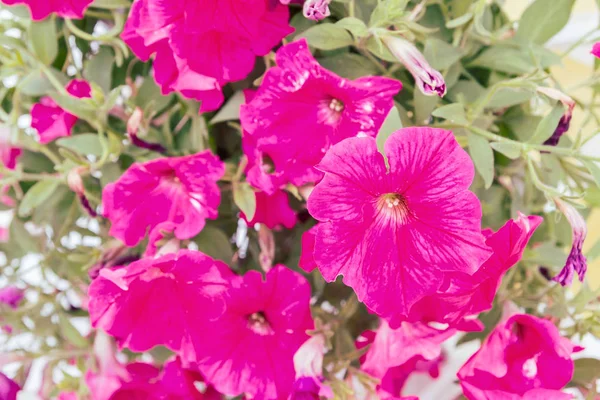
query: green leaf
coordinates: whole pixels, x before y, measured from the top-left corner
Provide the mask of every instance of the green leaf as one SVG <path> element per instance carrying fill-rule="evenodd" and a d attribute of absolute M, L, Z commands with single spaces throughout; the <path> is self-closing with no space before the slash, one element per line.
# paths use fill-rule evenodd
<path fill-rule="evenodd" d="M 168 105 L 171 99 L 170 95 L 166 96 L 162 95 L 160 87 L 155 82 L 155 80 L 150 77 L 146 77 L 139 89 L 135 98 L 135 104 L 147 112 L 147 108 L 151 103 L 154 107 L 154 111 L 159 111 Z"/>
<path fill-rule="evenodd" d="M 514 105 L 521 104 L 531 99 L 534 95 L 532 92 L 514 88 L 502 88 L 496 92 L 486 106 L 486 108 L 491 109 L 503 108 L 510 107 Z"/>
<path fill-rule="evenodd" d="M 68 318 L 63 314 L 59 314 L 59 326 L 62 337 L 68 341 L 69 343 L 78 348 L 86 348 L 89 344 L 88 342 L 81 334 L 72 324 Z"/>
<path fill-rule="evenodd" d="M 252 220 L 256 211 L 256 199 L 255 194 L 253 190 L 247 182 L 243 182 L 233 184 L 233 196 L 234 202 L 238 207 L 245 215 L 248 220 Z"/>
<path fill-rule="evenodd" d="M 463 55 L 462 49 L 453 46 L 439 39 L 429 37 L 425 43 L 424 52 L 423 54 L 432 67 L 438 70 L 444 70 L 448 68 L 460 59 Z"/>
<path fill-rule="evenodd" d="M 35 208 L 47 200 L 54 192 L 60 183 L 59 181 L 50 180 L 46 181 L 40 181 L 33 185 L 27 192 L 19 205 L 18 214 L 21 217 L 26 217 L 30 215 Z"/>
<path fill-rule="evenodd" d="M 61 138 L 56 141 L 56 145 L 66 148 L 84 156 L 91 155 L 98 157 L 102 155 L 102 146 L 97 134 L 91 133 L 84 133 L 73 136 Z"/>
<path fill-rule="evenodd" d="M 600 187 L 600 165 L 596 162 L 589 160 L 582 160 L 582 162 L 592 175 L 597 186 Z"/>
<path fill-rule="evenodd" d="M 94 7 L 104 9 L 113 9 L 128 8 L 131 6 L 131 2 L 127 0 L 95 0 L 91 5 L 91 7 Z"/>
<path fill-rule="evenodd" d="M 377 145 L 379 152 L 385 156 L 384 151 L 384 145 L 387 140 L 391 134 L 402 128 L 402 124 L 400 116 L 398 109 L 394 105 L 390 110 L 379 131 L 376 138 Z"/>
<path fill-rule="evenodd" d="M 510 159 L 516 159 L 520 157 L 521 153 L 521 148 L 518 144 L 514 143 L 504 142 L 492 142 L 490 145 L 493 149 L 497 151 Z"/>
<path fill-rule="evenodd" d="M 370 27 L 389 25 L 395 21 L 404 14 L 404 10 L 408 4 L 408 0 L 386 0 L 384 1 L 378 1 L 377 7 L 373 11 L 370 18 L 369 23 Z"/>
<path fill-rule="evenodd" d="M 210 256 L 215 259 L 221 260 L 228 264 L 232 261 L 234 254 L 229 238 L 223 231 L 213 226 L 207 225 L 194 240 L 198 246 L 198 250 Z"/>
<path fill-rule="evenodd" d="M 525 11 L 520 19 L 516 35 L 516 39 L 524 42 L 531 41 L 539 44 L 543 44 L 560 31 L 568 22 L 574 2 L 574 0 L 535 0 Z"/>
<path fill-rule="evenodd" d="M 490 187 L 493 181 L 494 175 L 494 155 L 491 147 L 487 139 L 469 132 L 467 139 L 468 139 L 469 153 L 474 163 L 477 170 L 483 179 L 486 189 Z"/>
<path fill-rule="evenodd" d="M 41 96 L 56 90 L 42 70 L 36 69 L 27 74 L 19 83 L 17 87 L 21 93 L 30 96 Z M 52 72 L 61 83 L 66 84 L 68 80 L 64 75 L 55 70 L 51 70 Z"/>
<path fill-rule="evenodd" d="M 42 21 L 34 22 L 31 23 L 29 29 L 29 36 L 34 51 L 42 63 L 46 65 L 51 65 L 58 53 L 58 46 L 55 17 L 49 17 Z"/>
<path fill-rule="evenodd" d="M 245 103 L 245 97 L 242 91 L 237 91 L 227 102 L 219 111 L 210 121 L 211 124 L 215 124 L 221 122 L 233 120 L 238 120 L 240 113 L 240 106 Z"/>
<path fill-rule="evenodd" d="M 115 61 L 113 50 L 109 47 L 104 46 L 100 48 L 99 52 L 90 59 L 87 62 L 84 69 L 84 77 L 90 82 L 96 83 L 102 90 L 104 94 L 109 93 L 111 88 L 112 69 Z"/>
<path fill-rule="evenodd" d="M 87 121 L 94 125 L 98 117 L 97 111 L 95 107 L 89 103 L 90 99 L 83 99 L 77 98 L 68 94 L 56 93 L 49 94 L 60 107 L 74 115 Z"/>
<path fill-rule="evenodd" d="M 446 23 L 446 27 L 450 29 L 454 29 L 458 27 L 462 26 L 470 22 L 473 17 L 473 13 L 469 12 L 467 12 L 459 17 L 451 20 Z"/>
<path fill-rule="evenodd" d="M 345 78 L 352 79 L 356 79 L 364 76 L 375 75 L 377 74 L 377 70 L 373 62 L 358 54 L 344 52 L 344 53 L 318 59 L 320 65 L 325 68 L 332 71 Z"/>
<path fill-rule="evenodd" d="M 366 42 L 366 48 L 372 53 L 379 58 L 386 61 L 393 62 L 399 62 L 392 54 L 384 43 L 378 38 L 374 36 L 370 36 Z"/>
<path fill-rule="evenodd" d="M 331 50 L 352 45 L 354 41 L 352 37 L 348 31 L 342 27 L 330 23 L 326 23 L 313 26 L 304 32 L 300 37 L 306 38 L 310 46 L 323 50 Z"/>
<path fill-rule="evenodd" d="M 587 386 L 591 384 L 595 384 L 597 379 L 600 378 L 600 360 L 593 358 L 582 358 L 574 361 L 575 369 L 572 380 L 573 383 L 580 386 Z"/>
<path fill-rule="evenodd" d="M 364 22 L 358 18 L 352 17 L 347 17 L 337 21 L 336 25 L 343 28 L 347 30 L 356 38 L 360 38 L 364 37 L 368 35 L 368 29 Z"/>
<path fill-rule="evenodd" d="M 557 103 L 553 108 L 550 113 L 543 118 L 538 125 L 532 137 L 528 141 L 528 143 L 536 144 L 540 144 L 544 142 L 549 138 L 550 138 L 556 129 L 565 111 L 563 106 L 561 103 Z"/>
<path fill-rule="evenodd" d="M 459 103 L 455 103 L 447 105 L 438 108 L 432 112 L 433 116 L 445 119 L 458 124 L 464 125 L 468 124 L 468 120 L 466 119 L 465 110 L 463 105 Z"/>
<path fill-rule="evenodd" d="M 415 119 L 416 125 L 426 125 L 428 124 L 433 111 L 437 105 L 440 100 L 438 96 L 428 96 L 424 94 L 419 90 L 415 90 L 413 96 L 414 96 L 415 114 Z"/>

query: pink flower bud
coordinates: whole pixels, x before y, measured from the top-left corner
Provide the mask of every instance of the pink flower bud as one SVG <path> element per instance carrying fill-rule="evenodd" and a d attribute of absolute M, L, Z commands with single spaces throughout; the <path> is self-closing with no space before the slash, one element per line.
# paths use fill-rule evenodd
<path fill-rule="evenodd" d="M 322 375 L 323 359 L 325 351 L 325 338 L 322 334 L 318 334 L 308 339 L 296 352 L 293 358 L 297 379 L 301 377 L 321 377 Z"/>
<path fill-rule="evenodd" d="M 571 205 L 559 199 L 554 199 L 556 206 L 566 217 L 572 228 L 572 239 L 573 241 L 571 250 L 565 265 L 559 274 L 552 279 L 563 286 L 570 285 L 573 279 L 574 273 L 577 272 L 580 281 L 583 281 L 587 268 L 587 261 L 585 257 L 582 253 L 583 244 L 587 234 L 587 227 L 584 219 L 580 213 Z"/>
<path fill-rule="evenodd" d="M 385 36 L 382 39 L 390 51 L 409 71 L 413 75 L 416 84 L 424 95 L 437 95 L 442 98 L 446 92 L 446 85 L 443 77 L 440 72 L 431 67 L 421 52 L 410 42 L 400 37 L 392 36 Z"/>
<path fill-rule="evenodd" d="M 82 195 L 84 192 L 84 187 L 82 179 L 80 174 L 81 172 L 80 168 L 74 168 L 67 174 L 67 182 L 69 187 L 72 191 L 78 195 Z"/>
<path fill-rule="evenodd" d="M 308 19 L 316 21 L 319 21 L 329 16 L 330 15 L 329 4 L 331 0 L 306 0 L 303 6 L 303 15 Z"/>
<path fill-rule="evenodd" d="M 596 42 L 598 43 L 595 43 L 591 52 L 595 57 L 600 58 L 600 42 Z"/>

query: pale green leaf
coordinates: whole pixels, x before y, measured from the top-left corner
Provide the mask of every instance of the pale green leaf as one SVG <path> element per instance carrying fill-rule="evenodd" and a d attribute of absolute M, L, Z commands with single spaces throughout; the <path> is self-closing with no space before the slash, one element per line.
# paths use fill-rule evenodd
<path fill-rule="evenodd" d="M 59 181 L 51 180 L 40 181 L 33 185 L 27 192 L 19 205 L 18 214 L 21 217 L 26 217 L 30 215 L 35 208 L 47 200 L 54 192 L 60 183 Z"/>
<path fill-rule="evenodd" d="M 344 53 L 318 59 L 320 65 L 327 69 L 332 71 L 345 78 L 351 79 L 355 79 L 366 76 L 377 74 L 377 69 L 372 61 L 358 54 L 344 52 Z"/>
<path fill-rule="evenodd" d="M 525 42 L 530 41 L 539 44 L 544 44 L 552 37 L 558 33 L 567 23 L 571 14 L 574 0 L 536 0 L 527 8 L 521 17 L 516 35 L 517 40 Z"/>
<path fill-rule="evenodd" d="M 83 99 L 77 98 L 68 94 L 56 93 L 50 94 L 54 101 L 63 109 L 78 117 L 83 119 L 93 124 L 98 118 L 96 107 L 89 103 L 90 99 Z"/>
<path fill-rule="evenodd" d="M 514 105 L 521 104 L 531 99 L 535 95 L 530 91 L 526 91 L 521 89 L 511 88 L 501 88 L 495 93 L 485 107 L 489 109 L 505 108 L 510 107 Z"/>
<path fill-rule="evenodd" d="M 43 64 L 48 65 L 52 64 L 58 53 L 58 47 L 56 27 L 56 22 L 53 16 L 41 21 L 35 21 L 30 24 L 29 31 L 30 40 L 34 51 L 38 58 Z"/>
<path fill-rule="evenodd" d="M 240 115 L 240 109 L 241 105 L 245 103 L 245 97 L 242 91 L 236 92 L 210 121 L 211 124 L 215 124 L 221 122 L 233 120 L 238 120 Z"/>
<path fill-rule="evenodd" d="M 465 110 L 463 105 L 459 103 L 453 103 L 438 108 L 432 112 L 433 116 L 445 119 L 458 124 L 464 125 L 468 124 L 468 120 L 466 119 Z"/>
<path fill-rule="evenodd" d="M 494 155 L 491 146 L 487 139 L 469 132 L 468 137 L 469 153 L 473 161 L 478 172 L 484 180 L 485 188 L 489 188 L 493 182 L 494 174 Z"/>
<path fill-rule="evenodd" d="M 62 312 L 59 316 L 59 325 L 61 336 L 74 346 L 78 348 L 86 348 L 89 344 L 88 342 L 82 335 L 73 325 L 70 321 Z"/>
<path fill-rule="evenodd" d="M 17 87 L 21 93 L 30 96 L 42 96 L 56 90 L 47 77 L 41 70 L 37 69 L 27 74 L 19 83 Z M 66 85 L 68 80 L 63 74 L 55 70 L 51 70 L 52 74 L 56 77 L 58 81 Z"/>
<path fill-rule="evenodd" d="M 131 6 L 131 2 L 127 0 L 94 0 L 94 2 L 90 5 L 93 7 L 105 9 L 115 9 L 128 8 Z"/>
<path fill-rule="evenodd" d="M 506 142 L 492 142 L 490 145 L 493 149 L 497 151 L 510 159 L 516 159 L 520 157 L 521 153 L 521 148 L 518 144 L 514 143 Z"/>
<path fill-rule="evenodd" d="M 600 167 L 599 163 L 589 160 L 582 160 L 583 163 L 588 170 L 589 170 L 593 177 L 596 183 L 600 188 Z"/>
<path fill-rule="evenodd" d="M 353 17 L 347 17 L 337 21 L 336 25 L 343 28 L 347 30 L 356 38 L 360 38 L 364 37 L 368 35 L 368 29 L 364 22 L 357 18 Z"/>
<path fill-rule="evenodd" d="M 470 22 L 473 17 L 473 13 L 469 12 L 467 12 L 459 17 L 451 20 L 446 23 L 446 27 L 450 29 L 454 29 L 458 27 L 462 26 Z"/>
<path fill-rule="evenodd" d="M 553 108 L 550 113 L 543 118 L 538 125 L 532 137 L 528 141 L 528 143 L 537 144 L 543 143 L 549 138 L 550 138 L 556 129 L 565 111 L 563 106 L 561 103 L 557 103 Z"/>
<path fill-rule="evenodd" d="M 86 62 L 84 70 L 84 77 L 90 82 L 96 83 L 102 90 L 104 94 L 110 93 L 111 85 L 112 70 L 115 59 L 113 51 L 111 48 L 105 46 L 100 48 L 99 52 Z"/>
<path fill-rule="evenodd" d="M 348 31 L 342 27 L 330 23 L 326 23 L 313 26 L 304 32 L 300 37 L 306 38 L 310 46 L 323 50 L 331 50 L 351 45 L 354 42 L 352 37 Z"/>
<path fill-rule="evenodd" d="M 244 182 L 233 184 L 233 196 L 234 202 L 238 207 L 245 215 L 247 220 L 252 220 L 255 214 L 256 210 L 256 199 L 255 194 L 253 190 L 248 183 Z"/>
<path fill-rule="evenodd" d="M 385 155 L 384 152 L 384 145 L 387 140 L 391 134 L 402 128 L 402 124 L 400 114 L 397 108 L 395 106 L 391 108 L 378 133 L 376 139 L 379 152 Z"/>
<path fill-rule="evenodd" d="M 102 146 L 97 134 L 91 133 L 84 133 L 73 136 L 61 138 L 56 141 L 56 145 L 66 148 L 84 156 L 91 155 L 98 157 L 102 155 Z"/>
<path fill-rule="evenodd" d="M 463 51 L 459 48 L 453 46 L 437 38 L 428 38 L 425 43 L 424 52 L 423 54 L 432 67 L 438 70 L 445 70 L 458 61 L 463 55 Z"/>

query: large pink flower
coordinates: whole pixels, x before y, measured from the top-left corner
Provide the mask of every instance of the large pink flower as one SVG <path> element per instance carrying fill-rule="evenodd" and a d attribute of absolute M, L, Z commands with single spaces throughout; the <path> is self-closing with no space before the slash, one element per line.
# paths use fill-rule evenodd
<path fill-rule="evenodd" d="M 267 6 L 267 0 L 253 0 L 241 2 L 237 0 L 210 0 L 201 2 L 193 0 L 135 0 L 122 37 L 136 55 L 143 60 L 148 60 L 152 54 L 156 54 L 154 64 L 156 81 L 162 86 L 163 93 L 177 91 L 188 97 L 202 101 L 201 111 L 216 110 L 223 101 L 221 86 L 226 83 L 243 79 L 251 72 L 257 55 L 262 57 L 293 30 L 288 24 L 288 8 L 279 4 L 272 8 Z"/>
<path fill-rule="evenodd" d="M 428 372 L 435 377 L 439 372 L 439 365 L 442 359 L 441 344 L 457 332 L 453 329 L 437 329 L 421 323 L 413 323 L 403 322 L 399 328 L 391 329 L 388 323 L 382 320 L 380 326 L 376 332 L 368 331 L 364 332 L 357 342 L 357 347 L 361 348 L 369 344 L 372 345 L 361 361 L 363 370 L 381 381 L 379 389 L 395 396 L 399 396 L 407 378 L 414 372 Z"/>
<path fill-rule="evenodd" d="M 71 114 L 59 107 L 52 98 L 45 96 L 40 99 L 40 103 L 34 104 L 31 110 L 31 116 L 32 118 L 31 127 L 37 130 L 40 143 L 45 144 L 51 142 L 60 137 L 70 136 L 72 128 L 78 120 L 76 116 Z M 77 98 L 91 98 L 91 87 L 87 81 L 75 79 L 67 85 L 66 89 L 68 93 Z"/>
<path fill-rule="evenodd" d="M 166 400 L 220 400 L 224 397 L 214 389 L 215 388 L 207 384 L 204 391 L 200 392 L 196 386 L 196 383 L 204 383 L 204 378 L 200 373 L 192 369 L 185 368 L 182 364 L 182 360 L 178 357 L 165 363 L 158 385 L 160 392 L 164 394 Z"/>
<path fill-rule="evenodd" d="M 310 285 L 304 277 L 282 265 L 278 265 L 271 269 L 263 280 L 259 272 L 250 271 L 241 279 L 233 281 L 233 286 L 228 292 L 226 298 L 226 309 L 222 316 L 203 328 L 212 332 L 196 340 L 198 363 L 200 370 L 209 382 L 213 384 L 217 390 L 227 395 L 235 396 L 244 393 L 255 399 L 286 399 L 292 389 L 295 375 L 293 361 L 294 354 L 308 337 L 306 330 L 313 328 L 309 305 L 310 299 Z"/>
<path fill-rule="evenodd" d="M 18 392 L 21 390 L 20 386 L 15 382 L 2 373 L 0 371 L 0 399 L 5 400 L 16 400 Z"/>
<path fill-rule="evenodd" d="M 284 46 L 277 51 L 277 66 L 268 70 L 260 87 L 250 102 L 241 107 L 240 119 L 244 130 L 244 151 L 249 160 L 248 179 L 254 186 L 272 194 L 280 187 L 289 182 L 297 186 L 320 179 L 323 174 L 314 168 L 331 146 L 346 138 L 358 136 L 368 136 L 375 137 L 393 104 L 393 97 L 402 88 L 399 81 L 382 77 L 364 77 L 353 81 L 342 78 L 320 66 L 311 54 L 306 41 L 302 39 Z"/>
<path fill-rule="evenodd" d="M 180 239 L 188 239 L 201 232 L 207 218 L 217 218 L 217 208 L 220 202 L 220 192 L 216 183 L 224 173 L 224 164 L 208 150 L 191 156 L 162 158 L 143 163 L 135 163 L 115 182 L 104 187 L 103 195 L 104 215 L 113 222 L 109 233 L 129 246 L 137 245 L 146 235 L 161 223 L 169 221 L 175 225 L 174 235 Z"/>
<path fill-rule="evenodd" d="M 296 224 L 297 219 L 296 214 L 289 204 L 287 193 L 283 190 L 279 190 L 272 195 L 262 192 L 255 192 L 256 204 L 256 211 L 252 220 L 249 222 L 243 212 L 241 216 L 251 226 L 257 223 L 262 223 L 271 229 L 279 226 L 283 226 L 290 229 Z"/>
<path fill-rule="evenodd" d="M 567 338 L 561 337 L 557 328 L 549 321 L 529 315 L 522 314 L 512 316 L 505 322 L 498 325 L 478 350 L 457 373 L 465 395 L 470 400 L 504 399 L 511 400 L 544 398 L 553 399 L 561 397 L 541 397 L 529 391 L 536 389 L 546 389 L 557 391 L 563 388 L 572 378 L 574 366 L 571 356 L 573 352 L 579 350 Z"/>
<path fill-rule="evenodd" d="M 98 278 L 93 281 L 89 288 L 89 309 L 91 321 L 93 326 L 104 330 L 115 337 L 120 346 L 139 352 L 146 351 L 158 345 L 162 345 L 174 351 L 187 349 L 196 326 L 201 324 L 205 325 L 212 318 L 218 317 L 222 310 L 223 304 L 220 295 L 228 286 L 233 274 L 223 262 L 216 261 L 200 252 L 182 250 L 175 254 L 169 254 L 153 259 L 146 258 L 119 269 L 102 269 Z"/>
<path fill-rule="evenodd" d="M 4 3 L 8 5 L 24 4 L 30 9 L 33 21 L 43 20 L 52 13 L 56 13 L 58 16 L 66 18 L 77 19 L 83 18 L 85 10 L 94 0 L 0 0 Z"/>
<path fill-rule="evenodd" d="M 458 272 L 472 275 L 491 254 L 480 231 L 481 211 L 479 200 L 468 189 L 473 178 L 474 171 L 471 159 L 458 144 L 450 131 L 428 128 L 404 128 L 391 135 L 385 144 L 388 167 L 373 138 L 349 138 L 332 147 L 317 168 L 326 174 L 308 198 L 308 210 L 320 222 L 316 231 L 314 258 L 325 279 L 332 282 L 340 274 L 344 274 L 344 282 L 355 290 L 359 299 L 394 327 L 407 318 L 411 307 L 419 300 L 438 291 L 451 274 Z"/>
<path fill-rule="evenodd" d="M 91 396 L 91 400 L 137 400 L 135 399 L 159 400 L 161 397 L 155 396 L 156 389 L 153 381 L 157 379 L 160 370 L 156 367 L 150 364 L 135 362 L 125 365 L 118 364 L 116 361 L 108 368 L 97 371 L 88 370 L 85 376 L 86 383 L 90 390 Z"/>
<path fill-rule="evenodd" d="M 521 213 L 517 219 L 509 221 L 495 233 L 488 229 L 483 232 L 487 238 L 486 243 L 493 251 L 491 257 L 472 275 L 458 273 L 450 279 L 450 284 L 436 293 L 428 296 L 417 302 L 411 310 L 410 319 L 416 321 L 433 321 L 452 324 L 460 324 L 463 318 L 481 313 L 492 308 L 493 301 L 504 274 L 520 260 L 529 240 L 543 219 L 538 216 L 525 216 Z"/>

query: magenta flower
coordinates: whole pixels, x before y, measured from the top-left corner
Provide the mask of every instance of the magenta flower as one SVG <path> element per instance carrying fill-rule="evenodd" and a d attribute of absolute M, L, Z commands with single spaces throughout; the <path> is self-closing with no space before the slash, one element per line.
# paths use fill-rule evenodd
<path fill-rule="evenodd" d="M 278 50 L 276 58 L 278 66 L 268 70 L 260 87 L 250 102 L 241 107 L 240 119 L 245 132 L 244 139 L 244 151 L 249 160 L 247 175 L 252 185 L 270 194 L 287 183 L 298 186 L 319 180 L 323 174 L 314 168 L 331 146 L 348 137 L 363 136 L 375 137 L 393 104 L 393 97 L 401 88 L 401 82 L 381 77 L 365 77 L 353 81 L 342 78 L 321 67 L 310 53 L 306 41 L 302 39 L 284 46 Z"/>
<path fill-rule="evenodd" d="M 35 21 L 43 20 L 52 13 L 54 13 L 63 18 L 78 19 L 83 18 L 85 10 L 94 0 L 2 0 L 2 3 L 9 5 L 24 4 L 30 9 L 32 18 Z"/>
<path fill-rule="evenodd" d="M 3 304 L 8 306 L 14 309 L 16 309 L 21 301 L 24 297 L 24 291 L 14 286 L 7 286 L 0 289 L 0 305 Z"/>
<path fill-rule="evenodd" d="M 315 226 L 303 233 L 301 241 L 301 253 L 299 261 L 299 267 L 308 273 L 312 272 L 317 266 L 314 259 L 314 252 L 316 233 L 318 228 L 319 227 Z"/>
<path fill-rule="evenodd" d="M 16 400 L 18 392 L 21 390 L 20 386 L 15 382 L 2 373 L 0 371 L 0 399 L 5 400 Z"/>
<path fill-rule="evenodd" d="M 416 86 L 420 89 L 423 94 L 428 95 L 437 95 L 442 98 L 446 92 L 446 85 L 443 77 L 440 72 L 432 68 L 418 49 L 410 42 L 400 37 L 394 36 L 383 36 L 383 41 L 392 54 L 401 62 L 414 77 Z"/>
<path fill-rule="evenodd" d="M 213 333 L 196 338 L 196 349 L 199 368 L 208 381 L 220 392 L 230 396 L 236 396 L 246 392 L 247 397 L 266 400 L 275 399 L 286 399 L 292 390 L 295 375 L 293 361 L 294 354 L 308 337 L 306 330 L 313 328 L 313 323 L 310 312 L 310 286 L 304 277 L 282 265 L 278 265 L 271 269 L 263 280 L 260 273 L 253 271 L 247 272 L 240 280 L 234 280 L 225 298 L 226 304 L 224 313 L 202 329 Z"/>
<path fill-rule="evenodd" d="M 563 388 L 572 378 L 574 366 L 571 356 L 574 351 L 580 351 L 566 338 L 561 337 L 557 328 L 549 321 L 529 315 L 514 315 L 495 328 L 476 353 L 472 356 L 458 372 L 458 376 L 465 395 L 469 400 L 483 400 L 499 398 L 505 399 L 542 399 L 537 393 L 527 393 L 535 389 L 546 389 L 557 391 Z M 545 397 L 545 399 L 552 399 L 561 397 Z"/>
<path fill-rule="evenodd" d="M 320 221 L 316 232 L 314 258 L 325 280 L 331 282 L 340 274 L 344 275 L 344 282 L 354 289 L 360 301 L 396 328 L 409 314 L 410 308 L 419 300 L 438 291 L 444 282 L 454 273 L 473 274 L 490 255 L 490 251 L 481 232 L 481 208 L 478 198 L 468 190 L 474 175 L 472 160 L 459 145 L 450 131 L 423 127 L 401 129 L 390 136 L 385 144 L 388 167 L 373 138 L 349 138 L 332 147 L 317 167 L 326 174 L 308 198 L 308 208 L 313 217 Z"/>
<path fill-rule="evenodd" d="M 156 388 L 152 381 L 156 380 L 160 372 L 158 368 L 150 364 L 135 362 L 125 365 L 118 364 L 115 360 L 110 369 L 103 369 L 96 372 L 89 370 L 85 376 L 85 381 L 91 392 L 91 400 L 125 400 L 138 399 L 159 400 L 161 397 L 155 396 Z"/>
<path fill-rule="evenodd" d="M 383 319 L 380 326 L 376 332 L 368 331 L 364 332 L 356 343 L 359 349 L 369 344 L 372 345 L 361 360 L 361 369 L 381 381 L 378 389 L 393 395 L 399 395 L 408 377 L 415 372 L 427 372 L 433 377 L 437 377 L 439 373 L 439 365 L 443 357 L 441 344 L 456 333 L 456 329 L 448 329 L 440 330 L 421 323 L 413 323 L 403 322 L 398 329 L 391 329 Z"/>
<path fill-rule="evenodd" d="M 207 218 L 213 219 L 217 217 L 217 208 L 220 202 L 220 192 L 216 183 L 224 175 L 224 164 L 208 150 L 197 154 L 181 157 L 161 158 L 143 163 L 134 163 L 116 182 L 106 185 L 103 192 L 104 215 L 113 223 L 109 233 L 129 246 L 135 246 L 151 231 L 161 223 L 169 221 L 175 225 L 174 235 L 180 239 L 190 239 L 201 231 Z"/>
<path fill-rule="evenodd" d="M 31 127 L 37 130 L 40 143 L 45 144 L 51 142 L 60 137 L 70 136 L 73 127 L 78 120 L 76 116 L 71 114 L 59 107 L 53 99 L 47 96 L 40 98 L 40 103 L 34 104 L 31 110 L 31 116 L 32 118 Z M 68 93 L 77 98 L 91 98 L 91 87 L 87 81 L 74 79 L 65 87 Z"/>
<path fill-rule="evenodd" d="M 131 9 L 122 37 L 136 55 L 146 62 L 155 53 L 155 79 L 165 93 L 176 91 L 187 97 L 202 101 L 201 111 L 211 111 L 217 109 L 223 101 L 221 86 L 227 83 L 244 79 L 252 71 L 256 56 L 264 56 L 293 30 L 288 24 L 289 13 L 287 7 L 279 4 L 269 8 L 266 0 L 254 0 L 241 2 L 234 0 L 212 0 L 201 2 L 186 0 L 167 2 L 163 0 L 136 0 Z"/>
<path fill-rule="evenodd" d="M 244 213 L 240 216 L 251 226 L 257 223 L 265 224 L 268 228 L 272 229 L 278 226 L 283 226 L 289 229 L 293 228 L 297 220 L 295 211 L 289 205 L 287 193 L 283 190 L 279 190 L 272 195 L 262 192 L 255 192 L 256 202 L 256 211 L 252 220 L 248 221 Z"/>
<path fill-rule="evenodd" d="M 12 170 L 16 168 L 17 161 L 20 156 L 22 152 L 20 148 L 14 147 L 11 142 L 11 130 L 8 126 L 0 125 L 0 162 L 7 168 Z"/>
<path fill-rule="evenodd" d="M 595 57 L 600 58 L 600 42 L 596 42 L 593 47 L 591 52 Z"/>
<path fill-rule="evenodd" d="M 559 282 L 562 286 L 571 285 L 575 271 L 582 283 L 587 269 L 587 261 L 582 252 L 583 244 L 587 235 L 587 225 L 582 215 L 571 205 L 559 199 L 554 199 L 555 203 L 558 209 L 564 214 L 572 228 L 572 247 L 565 265 L 558 275 L 553 278 L 554 281 Z"/>
<path fill-rule="evenodd" d="M 201 393 L 197 388 L 195 383 L 204 383 L 204 378 L 200 373 L 194 370 L 184 367 L 180 358 L 178 357 L 165 363 L 158 385 L 158 390 L 166 397 L 160 397 L 169 400 L 221 400 L 225 398 L 210 385 L 206 385 L 206 389 Z"/>
<path fill-rule="evenodd" d="M 154 259 L 144 258 L 125 267 L 114 269 L 102 269 L 98 278 L 93 281 L 89 288 L 89 309 L 92 325 L 105 331 L 116 338 L 117 342 L 121 348 L 126 347 L 133 351 L 141 352 L 146 351 L 158 345 L 162 345 L 174 351 L 187 348 L 193 335 L 190 330 L 199 324 L 206 324 L 210 319 L 219 315 L 223 306 L 220 295 L 228 286 L 233 274 L 223 262 L 216 261 L 200 252 L 182 250 L 175 254 L 168 254 Z"/>
<path fill-rule="evenodd" d="M 290 400 L 318 400 L 322 397 L 329 398 L 334 398 L 331 388 L 323 384 L 323 359 L 326 351 L 325 338 L 323 334 L 316 334 L 308 339 L 296 352 L 293 359 L 296 376 L 292 392 L 290 396 Z"/>
<path fill-rule="evenodd" d="M 329 4 L 332 0 L 305 0 L 303 7 L 303 14 L 306 18 L 311 20 L 318 21 L 324 19 L 330 15 Z"/>
<path fill-rule="evenodd" d="M 529 240 L 543 220 L 540 216 L 525 216 L 521 213 L 517 219 L 509 221 L 495 233 L 488 229 L 483 232 L 486 237 L 486 243 L 494 252 L 472 276 L 464 274 L 456 275 L 451 278 L 448 287 L 422 299 L 411 309 L 410 320 L 417 321 L 435 321 L 465 328 L 463 319 L 491 309 L 496 294 L 505 273 L 520 260 Z"/>

